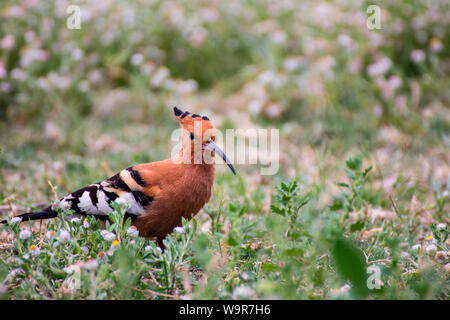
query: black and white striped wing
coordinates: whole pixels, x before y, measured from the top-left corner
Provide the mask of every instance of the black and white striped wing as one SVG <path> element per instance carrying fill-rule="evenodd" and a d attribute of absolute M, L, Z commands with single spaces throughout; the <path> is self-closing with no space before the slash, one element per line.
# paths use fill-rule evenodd
<path fill-rule="evenodd" d="M 69 208 L 79 214 L 99 216 L 108 216 L 112 211 L 111 202 L 119 200 L 123 203 L 129 204 L 129 208 L 126 214 L 137 217 L 143 214 L 147 208 L 151 205 L 153 198 L 145 194 L 143 189 L 146 185 L 138 171 L 131 167 L 121 171 L 121 172 L 102 182 L 93 184 L 80 189 L 61 199 L 60 204 L 61 208 Z"/>

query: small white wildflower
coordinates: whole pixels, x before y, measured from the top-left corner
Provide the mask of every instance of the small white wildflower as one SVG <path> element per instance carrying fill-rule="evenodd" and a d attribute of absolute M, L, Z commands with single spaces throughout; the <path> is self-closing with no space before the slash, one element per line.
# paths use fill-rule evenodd
<path fill-rule="evenodd" d="M 74 219 L 73 217 L 70 221 L 75 224 L 79 224 L 81 220 L 79 219 L 81 218 L 76 217 Z"/>
<path fill-rule="evenodd" d="M 249 287 L 244 285 L 240 285 L 233 290 L 232 297 L 234 300 L 241 299 L 249 299 L 254 294 L 254 290 Z"/>
<path fill-rule="evenodd" d="M 421 244 L 416 244 L 412 246 L 411 249 L 411 250 L 415 252 L 419 252 L 420 251 L 422 247 Z"/>
<path fill-rule="evenodd" d="M 349 292 L 351 288 L 352 287 L 348 284 L 346 284 L 344 285 L 338 289 L 338 294 L 344 295 L 349 293 Z"/>
<path fill-rule="evenodd" d="M 242 279 L 246 281 L 249 279 L 249 274 L 247 272 L 243 272 L 241 275 Z"/>
<path fill-rule="evenodd" d="M 103 234 L 103 238 L 107 241 L 110 242 L 114 241 L 115 237 L 116 237 L 114 233 L 109 232 L 104 235 Z"/>
<path fill-rule="evenodd" d="M 126 234 L 131 237 L 134 238 L 138 237 L 139 233 L 139 231 L 135 228 L 137 227 L 132 226 L 127 229 Z"/>
<path fill-rule="evenodd" d="M 28 229 L 24 229 L 20 231 L 19 236 L 20 239 L 23 240 L 27 239 L 31 237 L 31 233 Z"/>
<path fill-rule="evenodd" d="M 8 287 L 6 285 L 0 284 L 0 296 L 4 295 L 5 294 L 6 294 Z"/>
<path fill-rule="evenodd" d="M 425 250 L 427 254 L 434 255 L 436 253 L 437 249 L 437 247 L 433 244 L 429 244 L 431 245 L 426 246 Z"/>
<path fill-rule="evenodd" d="M 410 56 L 412 61 L 417 63 L 422 62 L 425 58 L 426 56 L 424 51 L 419 49 L 417 49 L 412 51 Z"/>
<path fill-rule="evenodd" d="M 84 220 L 83 223 L 83 227 L 87 229 L 90 228 L 90 225 L 88 221 L 86 220 Z"/>
<path fill-rule="evenodd" d="M 144 56 L 142 54 L 138 53 L 134 54 L 133 54 L 131 58 L 131 64 L 135 66 L 141 65 L 144 61 Z"/>
<path fill-rule="evenodd" d="M 23 255 L 24 260 L 25 259 L 29 259 L 30 256 L 29 253 L 27 253 Z"/>
<path fill-rule="evenodd" d="M 444 190 L 441 195 L 442 198 L 447 198 L 449 195 L 449 190 Z"/>
<path fill-rule="evenodd" d="M 93 259 L 92 259 L 88 260 L 88 261 L 84 263 L 83 267 L 88 270 L 96 270 L 98 268 L 98 264 L 97 260 Z"/>
<path fill-rule="evenodd" d="M 107 230 L 103 230 L 102 229 L 101 234 L 103 237 L 110 232 Z"/>
<path fill-rule="evenodd" d="M 388 71 L 392 64 L 392 62 L 389 58 L 385 57 L 383 57 L 367 67 L 367 73 L 371 76 L 373 77 L 385 74 Z"/>
<path fill-rule="evenodd" d="M 20 223 L 22 220 L 22 218 L 18 217 L 13 217 L 10 222 L 10 225 L 15 225 L 13 224 Z"/>
<path fill-rule="evenodd" d="M 144 247 L 144 251 L 148 252 L 151 251 L 152 251 L 152 246 L 148 245 Z"/>
<path fill-rule="evenodd" d="M 60 231 L 59 236 L 59 240 L 64 243 L 65 242 L 69 241 L 70 239 L 70 233 L 67 231 L 63 229 L 61 230 Z"/>
<path fill-rule="evenodd" d="M 409 257 L 409 253 L 404 251 L 402 253 L 401 251 L 400 257 L 403 258 L 408 258 Z"/>
<path fill-rule="evenodd" d="M 34 257 L 39 255 L 41 251 L 40 252 L 40 248 L 35 245 L 31 245 L 29 251 L 30 255 Z"/>
<path fill-rule="evenodd" d="M 185 232 L 185 227 L 175 227 L 174 230 L 175 233 L 180 233 L 180 234 Z"/>
<path fill-rule="evenodd" d="M 446 224 L 442 223 L 439 223 L 436 227 L 437 230 L 441 230 L 446 228 Z"/>
<path fill-rule="evenodd" d="M 72 53 L 72 59 L 76 61 L 80 61 L 84 56 L 84 52 L 80 48 L 76 48 Z"/>
<path fill-rule="evenodd" d="M 59 246 L 59 242 L 57 241 L 56 240 L 53 244 L 53 248 L 57 248 Z"/>
<path fill-rule="evenodd" d="M 63 271 L 70 275 L 74 273 L 76 269 L 73 265 L 70 265 L 68 266 L 64 268 L 63 267 Z"/>
<path fill-rule="evenodd" d="M 80 248 L 83 253 L 88 254 L 89 252 L 89 248 L 85 246 L 83 246 Z"/>
<path fill-rule="evenodd" d="M 47 239 L 52 240 L 54 238 L 55 234 L 56 233 L 52 230 L 48 230 L 50 231 L 47 231 L 46 236 Z"/>

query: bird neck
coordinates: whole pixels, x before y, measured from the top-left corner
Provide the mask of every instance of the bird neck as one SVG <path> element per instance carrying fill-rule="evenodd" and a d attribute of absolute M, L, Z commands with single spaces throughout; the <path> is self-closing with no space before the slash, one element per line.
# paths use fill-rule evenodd
<path fill-rule="evenodd" d="M 190 173 L 194 176 L 200 179 L 204 179 L 211 182 L 214 180 L 215 168 L 215 161 L 214 159 L 215 155 L 213 152 L 211 161 L 204 161 L 207 159 L 200 159 L 194 155 L 194 152 L 187 152 L 182 147 L 180 151 L 172 160 L 176 163 L 180 164 L 185 167 L 186 171 Z"/>

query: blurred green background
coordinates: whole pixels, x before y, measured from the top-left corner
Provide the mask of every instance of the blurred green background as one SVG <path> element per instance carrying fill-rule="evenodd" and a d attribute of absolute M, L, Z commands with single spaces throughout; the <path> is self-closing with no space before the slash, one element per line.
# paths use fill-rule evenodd
<path fill-rule="evenodd" d="M 219 168 L 211 206 L 220 206 L 238 195 L 255 202 L 246 210 L 255 215 L 268 214 L 274 187 L 283 179 L 297 179 L 301 184 L 317 190 L 317 211 L 335 203 L 340 188 L 333 182 L 345 180 L 345 160 L 359 152 L 365 156 L 364 167 L 374 166 L 365 197 L 371 206 L 392 209 L 393 200 L 399 212 L 417 212 L 418 202 L 438 221 L 448 222 L 448 206 L 435 204 L 450 187 L 450 48 L 450 10 L 448 1 L 317 1 L 313 0 L 241 1 L 168 1 L 146 0 L 125 1 L 3 0 L 0 4 L 0 198 L 2 205 L 10 201 L 23 205 L 50 200 L 53 196 L 47 181 L 57 186 L 59 195 L 96 181 L 133 164 L 167 158 L 173 145 L 169 135 L 178 125 L 172 114 L 172 106 L 209 116 L 218 129 L 237 128 L 275 128 L 280 130 L 280 171 L 274 176 L 260 176 L 259 166 L 237 166 L 240 178 L 234 179 L 222 164 Z M 81 7 L 81 30 L 71 30 L 66 27 L 67 9 L 72 3 Z M 372 4 L 380 5 L 381 13 L 381 30 L 369 30 L 366 25 L 368 15 L 365 9 Z M 207 216 L 202 210 L 199 220 L 206 220 Z M 431 221 L 422 222 L 426 231 Z"/>
<path fill-rule="evenodd" d="M 449 174 L 449 31 L 448 1 L 385 1 L 381 2 L 319 1 L 43 1 L 21 1 L 1 1 L 0 56 L 0 159 L 4 196 L 14 191 L 18 183 L 4 183 L 19 174 L 30 178 L 44 162 L 51 177 L 55 168 L 64 171 L 70 188 L 90 182 L 92 175 L 104 178 L 104 171 L 99 171 L 100 163 L 106 163 L 115 171 L 132 163 L 152 161 L 168 157 L 170 150 L 170 133 L 177 125 L 170 109 L 175 105 L 187 110 L 208 115 L 218 128 L 276 128 L 281 130 L 281 177 L 301 177 L 309 181 L 337 180 L 333 170 L 343 167 L 343 160 L 356 152 L 364 152 L 382 172 L 390 185 L 401 175 L 425 191 L 433 179 L 445 184 Z M 369 30 L 366 25 L 368 4 L 379 4 L 381 11 L 381 30 Z M 73 3 L 81 8 L 81 30 L 69 30 L 66 25 L 69 14 L 66 10 Z M 260 182 L 257 166 L 240 167 L 241 174 Z M 46 180 L 31 183 L 33 193 L 38 187 L 47 188 Z"/>

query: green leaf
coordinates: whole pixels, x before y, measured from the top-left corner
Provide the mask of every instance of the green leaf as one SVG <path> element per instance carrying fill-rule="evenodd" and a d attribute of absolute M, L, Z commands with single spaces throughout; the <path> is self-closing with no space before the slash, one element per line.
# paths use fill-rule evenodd
<path fill-rule="evenodd" d="M 341 187 L 349 188 L 350 190 L 350 186 L 348 184 L 341 182 L 336 182 L 336 186 L 337 185 Z"/>
<path fill-rule="evenodd" d="M 365 225 L 364 221 L 360 220 L 358 220 L 358 221 L 350 226 L 350 231 L 353 232 L 362 230 L 362 229 Z"/>
<path fill-rule="evenodd" d="M 332 250 L 337 270 L 342 277 L 351 282 L 352 286 L 352 293 L 354 293 L 355 297 L 362 299 L 366 297 L 368 293 L 368 290 L 366 282 L 366 263 L 361 250 L 355 246 L 348 240 L 344 238 L 337 238 L 334 243 Z"/>
<path fill-rule="evenodd" d="M 265 272 L 271 272 L 278 271 L 279 269 L 278 265 L 277 265 L 273 263 L 263 263 L 261 266 L 261 270 Z"/>

